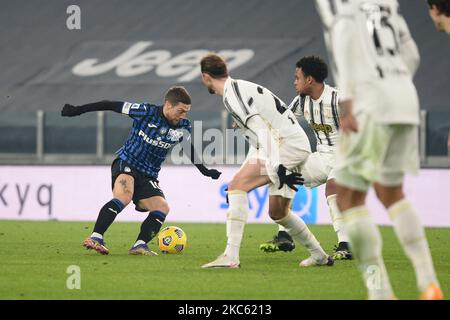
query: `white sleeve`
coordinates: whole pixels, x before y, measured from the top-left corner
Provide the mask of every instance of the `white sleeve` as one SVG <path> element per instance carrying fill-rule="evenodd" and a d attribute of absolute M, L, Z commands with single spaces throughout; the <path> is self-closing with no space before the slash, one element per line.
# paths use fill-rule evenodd
<path fill-rule="evenodd" d="M 256 135 L 257 140 L 259 149 L 263 148 L 262 149 L 267 161 L 266 166 L 268 172 L 267 173 L 273 183 L 279 183 L 277 174 L 276 174 L 279 164 L 280 159 L 279 150 L 279 141 L 273 136 L 273 132 L 260 115 L 255 115 L 249 118 L 246 125 L 251 132 Z"/>
<path fill-rule="evenodd" d="M 336 67 L 335 77 L 336 85 L 339 90 L 341 101 L 350 100 L 353 98 L 354 92 L 354 78 L 352 69 L 356 58 L 353 54 L 356 48 L 353 42 L 357 35 L 353 32 L 358 29 L 356 24 L 350 16 L 346 15 L 347 16 L 341 16 L 332 26 L 329 31 L 330 33 L 329 45 L 333 56 Z"/>
<path fill-rule="evenodd" d="M 301 108 L 301 104 L 300 106 L 301 101 L 300 96 L 296 96 L 287 108 L 288 109 L 289 109 L 297 116 L 301 115 L 303 114 Z"/>
<path fill-rule="evenodd" d="M 399 44 L 400 54 L 403 60 L 411 73 L 412 76 L 414 76 L 417 70 L 420 63 L 420 55 L 416 44 L 410 33 L 409 29 L 405 20 L 402 16 L 398 15 L 399 37 Z"/>

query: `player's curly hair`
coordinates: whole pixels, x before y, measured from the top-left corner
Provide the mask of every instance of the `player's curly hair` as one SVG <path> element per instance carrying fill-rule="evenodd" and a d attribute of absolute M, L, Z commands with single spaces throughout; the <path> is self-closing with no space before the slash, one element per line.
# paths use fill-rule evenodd
<path fill-rule="evenodd" d="M 301 68 L 305 76 L 312 76 L 317 82 L 321 83 L 327 78 L 328 74 L 328 66 L 320 57 L 316 56 L 306 56 L 299 60 L 296 64 L 296 68 Z"/>
<path fill-rule="evenodd" d="M 228 77 L 228 72 L 225 60 L 220 56 L 217 54 L 212 52 L 212 53 L 207 54 L 206 56 L 202 58 L 200 64 L 201 68 L 201 72 L 209 74 L 211 77 L 217 79 L 224 78 Z"/>
<path fill-rule="evenodd" d="M 177 105 L 178 103 L 182 103 L 188 105 L 192 104 L 191 103 L 191 99 L 190 95 L 186 89 L 182 86 L 174 86 L 169 88 L 167 92 L 165 94 L 164 100 L 167 101 L 173 106 Z"/>
<path fill-rule="evenodd" d="M 440 13 L 444 14 L 448 17 L 450 17 L 450 1 L 448 0 L 427 0 L 428 4 L 430 8 L 431 9 L 433 5 L 436 6 Z"/>

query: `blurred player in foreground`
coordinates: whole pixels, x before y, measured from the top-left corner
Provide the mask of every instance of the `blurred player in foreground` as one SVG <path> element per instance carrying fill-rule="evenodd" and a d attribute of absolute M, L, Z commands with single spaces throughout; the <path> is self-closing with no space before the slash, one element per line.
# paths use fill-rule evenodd
<path fill-rule="evenodd" d="M 338 138 L 339 123 L 338 106 L 339 95 L 337 90 L 324 82 L 328 75 L 328 66 L 320 57 L 309 56 L 301 58 L 296 64 L 294 86 L 298 94 L 288 107 L 297 117 L 300 123 L 302 117 L 306 120 L 314 132 L 317 140 L 317 151 L 312 153 L 301 170 L 302 175 L 305 180 L 304 185 L 310 189 L 326 183 L 325 194 L 333 226 L 338 238 L 338 244 L 335 248 L 333 255 L 333 260 L 344 260 L 353 258 L 348 246 L 348 238 L 343 227 L 343 220 L 336 205 L 336 186 L 334 177 L 335 151 Z M 279 231 L 273 240 L 261 245 L 260 249 L 266 252 L 283 251 L 290 251 L 294 249 L 294 243 L 283 227 L 279 224 Z"/>
<path fill-rule="evenodd" d="M 112 164 L 112 190 L 114 198 L 104 205 L 100 211 L 92 235 L 84 240 L 83 245 L 88 249 L 92 249 L 104 255 L 108 254 L 109 250 L 106 246 L 103 236 L 118 214 L 132 201 L 136 204 L 136 210 L 143 212 L 150 211 L 148 216 L 141 225 L 140 232 L 135 243 L 129 251 L 130 255 L 156 255 L 153 251 L 149 250 L 147 243 L 158 233 L 169 211 L 169 207 L 158 181 L 158 176 L 161 166 L 171 147 L 182 141 L 190 139 L 191 125 L 186 116 L 191 107 L 191 97 L 184 87 L 172 87 L 165 93 L 164 105 L 160 106 L 147 103 L 135 103 L 112 101 L 104 101 L 78 106 L 66 104 L 62 111 L 62 116 L 71 117 L 88 112 L 108 110 L 127 115 L 133 119 L 133 125 L 130 136 L 122 148 L 117 151 L 117 157 Z M 190 157 L 191 161 L 203 175 L 213 178 L 218 179 L 221 173 L 214 169 L 208 169 L 200 162 L 191 143 Z"/>
<path fill-rule="evenodd" d="M 297 190 L 295 185 L 303 183 L 299 169 L 307 159 L 311 151 L 308 137 L 297 121 L 295 116 L 280 99 L 267 89 L 257 84 L 242 80 L 235 80 L 229 76 L 226 63 L 220 56 L 212 53 L 203 58 L 200 63 L 203 83 L 211 94 L 216 94 L 222 97 L 225 107 L 243 134 L 257 151 L 261 153 L 265 160 L 247 158 L 233 178 L 228 187 L 229 210 L 227 214 L 227 245 L 224 253 L 215 260 L 204 265 L 203 268 L 236 268 L 240 266 L 239 254 L 240 246 L 248 216 L 249 205 L 248 200 L 248 192 L 258 187 L 269 184 L 269 215 L 274 221 L 283 226 L 292 237 L 308 249 L 312 256 L 300 262 L 300 267 L 306 267 L 320 265 L 333 265 L 333 260 L 324 251 L 303 220 L 291 212 L 291 201 Z M 287 170 L 296 172 L 287 174 Z"/>
<path fill-rule="evenodd" d="M 429 13 L 434 23 L 437 30 L 441 32 L 445 32 L 450 36 L 450 0 L 427 0 L 429 7 Z"/>
<path fill-rule="evenodd" d="M 422 299 L 442 299 L 443 295 L 437 280 L 424 230 L 417 214 L 403 192 L 404 173 L 416 173 L 419 167 L 418 143 L 419 105 L 416 89 L 411 80 L 419 64 L 418 50 L 404 19 L 398 12 L 397 0 L 352 0 L 342 1 L 316 0 L 316 5 L 324 26 L 326 44 L 334 61 L 335 80 L 340 93 L 340 134 L 336 164 L 337 200 L 339 208 L 344 217 L 352 251 L 358 263 L 367 287 L 369 299 L 395 299 L 382 255 L 382 241 L 380 232 L 374 223 L 365 204 L 366 192 L 374 185 L 377 196 L 387 210 L 392 221 L 397 238 L 413 265 Z"/>

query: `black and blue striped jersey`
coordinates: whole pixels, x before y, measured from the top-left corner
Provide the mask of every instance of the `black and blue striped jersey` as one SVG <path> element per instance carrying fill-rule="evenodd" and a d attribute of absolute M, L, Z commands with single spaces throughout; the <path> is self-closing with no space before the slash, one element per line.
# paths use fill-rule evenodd
<path fill-rule="evenodd" d="M 153 178 L 157 178 L 162 165 L 171 147 L 185 139 L 189 140 L 191 132 L 191 124 L 189 120 L 182 118 L 176 126 L 171 125 L 163 115 L 163 107 L 147 103 L 134 103 L 124 102 L 122 109 L 122 113 L 127 114 L 133 119 L 133 126 L 129 138 L 121 148 L 116 153 L 119 158 L 127 162 L 138 170 Z"/>

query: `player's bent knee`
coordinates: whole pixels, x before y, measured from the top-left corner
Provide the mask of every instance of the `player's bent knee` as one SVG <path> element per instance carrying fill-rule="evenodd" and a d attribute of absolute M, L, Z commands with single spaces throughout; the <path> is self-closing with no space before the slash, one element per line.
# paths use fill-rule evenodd
<path fill-rule="evenodd" d="M 274 211 L 269 211 L 269 215 L 272 220 L 277 221 L 283 219 L 286 215 L 283 213 L 278 212 Z"/>
<path fill-rule="evenodd" d="M 400 187 L 384 187 L 377 185 L 379 186 L 375 186 L 375 192 L 378 199 L 382 202 L 386 209 L 387 208 L 388 208 L 405 197 L 402 188 Z"/>
<path fill-rule="evenodd" d="M 162 212 L 166 214 L 167 216 L 170 210 L 170 208 L 167 202 L 164 202 L 163 204 L 162 202 L 157 210 Z"/>
<path fill-rule="evenodd" d="M 132 198 L 132 196 L 127 195 L 123 194 L 119 194 L 121 193 L 117 194 L 114 194 L 114 197 L 122 202 L 124 206 L 127 206 L 130 202 L 131 204 Z"/>

